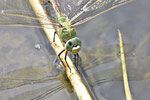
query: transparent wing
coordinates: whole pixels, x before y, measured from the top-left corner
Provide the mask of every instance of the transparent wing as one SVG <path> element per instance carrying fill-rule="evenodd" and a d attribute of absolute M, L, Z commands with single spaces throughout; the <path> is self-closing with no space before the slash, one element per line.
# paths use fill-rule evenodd
<path fill-rule="evenodd" d="M 68 16 L 72 23 L 72 24 L 77 25 L 81 24 L 103 13 L 111 9 L 122 5 L 126 3 L 132 1 L 130 0 L 74 0 L 76 1 L 70 0 L 59 0 L 60 6 L 61 9 L 64 14 L 64 15 Z M 46 24 L 44 25 L 49 25 L 49 23 L 46 23 L 46 19 L 42 16 L 39 13 L 38 17 L 35 15 L 30 5 L 28 0 L 16 0 L 13 2 L 10 1 L 12 0 L 1 0 L 0 3 L 3 4 L 0 8 L 1 13 L 0 14 L 0 24 L 4 26 L 16 26 L 33 27 L 42 28 L 39 23 L 38 20 L 39 17 L 45 19 L 44 23 Z M 49 17 L 52 21 L 52 25 L 56 26 L 60 25 L 57 22 L 55 14 L 51 5 L 46 3 L 42 5 L 46 10 L 48 15 L 51 17 Z"/>
<path fill-rule="evenodd" d="M 41 88 L 30 91 L 17 95 L 16 96 L 9 99 L 10 100 L 21 100 L 19 99 L 24 100 L 44 100 L 49 97 L 63 89 L 63 86 L 60 84 L 52 84 Z"/>
<path fill-rule="evenodd" d="M 150 58 L 144 58 L 143 60 L 143 57 L 130 57 L 128 58 L 127 58 L 126 62 L 128 66 L 127 65 L 128 71 L 128 75 L 129 81 L 134 81 L 145 80 L 150 78 L 150 68 L 148 67 L 150 63 L 149 62 Z M 92 85 L 94 86 L 99 85 L 106 82 L 115 81 L 120 81 L 124 80 L 122 78 L 122 69 L 121 64 L 117 64 L 114 66 L 113 64 L 113 67 L 109 67 L 108 69 L 103 70 L 102 66 L 101 69 L 99 66 L 99 71 L 96 72 L 89 75 L 87 76 L 88 80 L 90 80 Z M 144 65 L 142 67 L 142 69 L 140 65 Z M 97 68 L 94 68 L 98 70 L 98 65 Z"/>
<path fill-rule="evenodd" d="M 87 79 L 90 84 L 94 89 L 95 90 L 93 90 L 97 97 L 97 98 L 114 98 L 114 97 L 116 94 L 109 95 L 115 91 L 118 91 L 122 93 L 118 93 L 120 99 L 121 98 L 125 98 L 125 97 L 121 95 L 124 90 L 122 89 L 123 87 L 123 83 L 122 85 L 123 79 L 122 72 L 122 68 L 121 64 L 116 64 L 110 63 L 111 65 L 110 67 L 109 64 L 105 64 L 105 66 L 98 66 L 93 69 L 93 71 L 88 71 L 89 74 L 87 74 Z M 149 60 L 150 60 L 149 58 L 137 57 L 131 57 L 126 59 L 127 68 L 128 78 L 130 85 L 130 90 L 133 91 L 132 94 L 133 95 L 137 93 L 140 93 L 140 96 L 144 94 L 141 94 L 144 92 L 147 87 L 149 83 L 150 75 Z M 148 98 L 149 96 L 149 94 L 145 94 L 147 95 Z M 107 97 L 106 96 L 105 94 L 107 94 Z M 149 90 L 150 89 L 146 90 L 149 91 Z M 135 90 L 137 91 L 134 91 Z"/>
<path fill-rule="evenodd" d="M 49 84 L 56 83 L 59 87 L 60 83 L 62 85 L 59 80 L 59 76 L 58 72 L 53 65 L 53 61 L 55 57 L 54 54 L 51 54 L 52 48 L 50 48 L 50 45 L 46 37 L 46 36 L 43 35 L 43 31 L 38 29 L 32 28 L 19 28 L 15 27 L 11 28 L 5 27 L 0 27 L 0 41 L 1 39 L 0 48 L 0 97 L 5 99 L 3 100 L 8 100 L 8 98 L 10 98 L 25 92 L 34 90 L 38 88 L 41 88 L 45 86 L 45 84 Z M 35 49 L 35 44 L 39 44 L 40 45 L 39 49 Z M 53 84 L 51 88 L 55 88 L 54 87 Z M 53 93 L 57 93 L 54 90 L 54 89 L 52 90 L 55 92 Z"/>
<path fill-rule="evenodd" d="M 77 25 L 81 24 L 103 13 L 111 9 L 122 5 L 126 3 L 132 1 L 130 0 L 74 0 L 59 0 L 60 6 L 61 9 L 64 14 L 64 15 L 68 16 L 72 23 L 72 24 Z M 0 3 L 3 4 L 0 8 L 1 13 L 0 14 L 0 24 L 4 26 L 16 26 L 33 27 L 42 28 L 39 23 L 38 20 L 39 17 L 45 19 L 44 23 L 46 24 L 44 25 L 49 25 L 49 23 L 46 23 L 46 19 L 42 16 L 39 13 L 38 17 L 35 15 L 30 5 L 28 0 L 16 0 L 12 2 L 10 1 L 12 0 L 1 0 Z M 46 3 L 42 5 L 46 10 L 48 15 L 51 17 L 49 17 L 52 21 L 52 25 L 56 26 L 60 25 L 57 22 L 55 14 L 51 5 Z"/>
<path fill-rule="evenodd" d="M 46 19 L 47 18 L 45 18 L 39 14 L 37 15 L 39 16 L 35 15 L 35 14 L 28 0 L 14 0 L 13 2 L 10 0 L 1 0 L 0 2 L 2 5 L 0 7 L 0 26 L 18 26 L 31 27 L 42 28 L 38 20 L 40 18 L 41 18 L 45 19 L 44 21 L 44 25 L 49 25 L 50 24 L 46 23 Z M 58 25 L 56 20 L 55 18 L 50 16 L 50 20 L 52 20 L 52 21 L 51 25 L 56 26 Z M 43 6 L 46 10 L 47 5 L 48 4 L 43 4 Z M 45 26 L 46 28 L 50 28 L 47 26 L 47 27 Z M 52 15 L 56 15 L 54 14 L 49 14 Z"/>
<path fill-rule="evenodd" d="M 79 10 L 75 13 L 74 14 L 72 18 L 71 16 L 71 23 L 74 25 L 78 25 L 83 23 L 87 21 L 92 19 L 93 18 L 94 18 L 99 15 L 112 9 L 120 6 L 127 3 L 131 2 L 133 0 L 89 0 L 84 4 L 82 5 L 81 3 L 79 8 L 78 8 Z"/>
<path fill-rule="evenodd" d="M 82 65 L 84 68 L 84 70 L 89 70 L 89 69 L 94 67 L 95 66 L 101 65 L 107 63 L 115 61 L 119 59 L 120 59 L 120 50 L 119 45 L 114 45 L 102 46 L 101 44 L 101 46 L 93 48 L 83 48 L 81 52 L 82 64 Z M 126 56 L 127 56 L 134 55 L 132 54 L 135 48 L 135 45 L 129 44 L 125 44 L 124 47 Z"/>
<path fill-rule="evenodd" d="M 82 57 L 80 58 L 82 58 L 83 66 L 82 65 L 78 67 L 83 67 L 82 72 L 84 72 L 82 76 L 84 76 L 88 82 L 91 86 L 97 98 L 101 98 L 108 97 L 111 98 L 115 96 L 115 94 L 111 95 L 110 94 L 115 91 L 117 91 L 121 92 L 125 90 L 122 90 L 123 85 L 122 84 L 123 78 L 122 67 L 119 53 L 119 49 L 117 49 L 117 46 L 107 46 L 109 47 L 103 46 L 105 47 L 99 47 L 87 50 L 88 51 L 84 50 L 85 55 Z M 150 74 L 149 62 L 150 60 L 149 56 L 146 57 L 138 54 L 134 55 L 134 53 L 137 48 L 135 49 L 135 45 L 127 45 L 127 44 L 123 47 L 125 48 L 126 62 L 127 71 L 130 85 L 131 85 L 130 89 L 132 90 L 136 89 L 137 91 L 133 93 L 131 94 L 137 93 L 138 90 L 141 93 L 143 93 L 145 87 L 146 89 L 148 85 L 146 84 L 149 84 Z M 141 85 L 143 85 L 143 88 L 142 86 L 140 90 L 139 87 Z M 108 93 L 107 97 L 106 95 L 104 94 L 107 94 Z M 134 86 L 134 87 L 131 86 L 135 85 Z M 115 87 L 117 86 L 118 88 Z"/>
<path fill-rule="evenodd" d="M 1 85 L 0 83 L 0 88 L 1 92 L 3 90 L 19 87 L 24 85 L 35 84 L 47 82 L 50 82 L 59 80 L 58 78 L 58 76 L 59 78 L 58 73 L 54 73 L 57 75 L 51 75 L 53 74 L 49 72 L 51 72 L 49 69 L 49 67 L 53 67 L 51 66 L 46 66 L 44 67 L 36 67 L 21 69 L 17 70 L 4 74 L 0 75 L 0 79 Z"/>
<path fill-rule="evenodd" d="M 54 67 L 53 64 L 48 65 L 50 66 L 38 66 L 21 69 L 17 69 L 17 70 L 6 73 L 0 75 L 0 91 L 11 89 L 21 88 L 21 87 L 30 85 L 32 86 L 38 84 L 46 84 L 59 83 L 59 82 L 61 79 L 64 83 L 63 78 L 57 71 Z M 83 56 L 83 66 L 86 66 L 84 67 L 83 67 L 86 71 L 94 69 L 94 66 L 103 65 L 101 64 L 108 63 L 114 60 L 119 59 L 118 54 L 119 56 L 119 50 L 117 45 L 113 45 L 111 46 L 103 46 L 95 48 L 91 48 L 83 50 L 83 54 L 81 51 L 81 56 Z M 48 96 L 48 97 L 57 92 L 58 91 L 62 90 L 62 86 L 63 85 L 63 87 L 67 87 L 70 88 L 70 86 L 71 85 L 67 84 L 64 86 L 64 84 L 56 84 L 56 85 L 53 86 L 53 85 L 49 87 L 50 86 L 43 87 L 39 89 L 27 91 L 17 95 L 13 98 L 11 99 L 14 100 L 20 98 L 25 98 L 25 100 L 31 98 L 44 98 Z M 134 47 L 133 45 L 125 45 L 126 53 L 130 53 L 133 51 Z M 100 81 L 106 81 L 112 80 L 105 78 L 107 79 L 100 79 Z M 119 76 L 113 76 L 114 79 L 118 77 Z M 89 78 L 93 77 L 90 74 Z M 94 80 L 93 79 L 92 84 L 94 84 Z M 88 59 L 84 59 L 84 57 L 86 58 Z M 95 52 L 93 51 L 94 49 L 95 51 Z M 65 78 L 64 80 L 66 80 Z M 69 91 L 71 91 L 70 89 Z M 26 95 L 26 99 L 25 97 Z M 101 55 L 98 55 L 99 54 Z"/>
<path fill-rule="evenodd" d="M 22 69 L 14 71 L 4 74 L 0 75 L 0 83 L 1 81 L 0 87 L 0 91 L 8 90 L 13 91 L 12 89 L 20 88 L 21 91 L 21 87 L 25 86 L 27 87 L 28 85 L 28 92 L 26 92 L 26 89 L 23 89 L 24 92 L 21 94 L 16 95 L 10 99 L 13 100 L 18 100 L 23 97 L 23 100 L 35 99 L 36 100 L 39 98 L 40 100 L 47 97 L 51 96 L 59 91 L 63 89 L 63 85 L 59 80 L 60 76 L 61 78 L 63 77 L 58 75 L 60 74 L 56 73 L 54 75 L 53 71 L 48 67 L 54 67 L 52 66 L 47 66 L 43 67 L 35 67 Z M 36 84 L 39 87 L 41 88 L 36 88 Z M 49 84 L 48 86 L 46 85 L 45 87 L 45 84 Z M 51 84 L 54 83 L 56 84 Z M 25 96 L 28 95 L 27 97 Z M 16 92 L 17 94 L 17 91 Z"/>
<path fill-rule="evenodd" d="M 55 74 L 54 72 L 53 74 L 54 70 L 49 70 L 50 68 L 48 67 L 54 67 L 52 66 L 47 66 L 43 67 L 35 67 L 13 71 L 12 72 L 0 75 L 0 83 L 1 81 L 0 87 L 0 91 L 2 91 L 10 89 L 15 89 L 19 87 L 21 90 L 21 87 L 26 86 L 28 86 L 28 91 L 24 91 L 26 90 L 25 88 L 23 93 L 15 95 L 15 96 L 8 99 L 13 100 L 18 100 L 22 98 L 24 99 L 22 100 L 30 100 L 28 99 L 37 100 L 44 100 L 44 99 L 49 97 L 55 94 L 66 87 L 68 91 L 69 92 L 73 92 L 70 84 L 67 79 L 66 74 L 59 73 L 58 75 L 55 70 Z M 36 89 L 36 84 L 39 87 L 37 88 Z M 31 87 L 31 91 L 30 89 Z"/>
<path fill-rule="evenodd" d="M 47 70 L 53 66 L 47 66 L 43 67 L 35 67 L 14 71 L 10 73 L 4 74 L 0 76 L 1 80 L 1 84 L 2 83 L 0 87 L 1 91 L 5 89 L 6 90 L 12 88 L 16 88 L 19 86 L 27 85 L 40 84 L 44 84 L 46 83 L 51 85 L 40 88 L 22 93 L 15 96 L 10 99 L 10 100 L 14 100 L 22 98 L 24 98 L 23 100 L 33 99 L 34 100 L 40 99 L 41 100 L 45 99 L 63 89 L 63 84 L 51 84 L 52 83 L 63 78 L 58 78 L 58 74 L 52 75 L 53 76 L 48 76 L 52 71 L 53 70 L 49 71 Z M 89 82 L 93 87 L 98 86 L 105 83 L 115 81 L 122 81 L 122 75 L 121 66 L 120 62 L 116 63 L 116 65 L 112 65 L 105 69 L 102 66 L 105 64 L 113 62 L 114 63 L 113 61 L 120 60 L 119 53 L 119 49 L 118 45 L 112 45 L 110 46 L 103 46 L 94 48 L 84 49 L 82 53 L 81 51 L 81 56 L 83 56 L 83 60 L 82 60 L 85 71 L 88 72 L 86 79 L 90 80 Z M 139 57 L 133 57 L 133 55 L 131 55 L 134 50 L 135 46 L 134 45 L 126 44 L 125 47 L 125 53 L 127 57 L 127 64 L 133 67 L 129 67 L 129 80 L 143 80 L 149 78 L 149 70 L 147 69 L 138 69 L 137 70 L 136 65 L 144 64 L 146 68 L 149 64 L 149 58 L 144 59 Z M 84 57 L 86 58 L 88 59 L 84 59 Z M 93 70 L 97 70 L 96 72 Z M 69 86 L 68 84 L 65 86 Z"/>
<path fill-rule="evenodd" d="M 84 6 L 88 1 L 91 1 L 89 0 L 58 0 L 60 5 L 61 10 L 63 13 L 64 14 L 70 18 L 75 14 L 80 11 L 80 8 Z"/>

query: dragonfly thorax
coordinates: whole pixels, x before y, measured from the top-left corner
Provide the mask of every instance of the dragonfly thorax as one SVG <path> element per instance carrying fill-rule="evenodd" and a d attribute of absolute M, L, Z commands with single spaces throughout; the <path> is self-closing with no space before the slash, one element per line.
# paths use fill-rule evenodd
<path fill-rule="evenodd" d="M 67 17 L 63 16 L 61 17 L 59 17 L 58 20 L 61 25 L 61 28 L 58 28 L 57 30 L 60 37 L 61 41 L 65 43 L 65 47 L 66 51 L 68 51 L 72 53 L 73 54 L 75 54 L 79 52 L 81 47 L 81 40 L 77 37 L 76 33 L 75 28 L 71 26 L 69 22 L 67 21 Z"/>
<path fill-rule="evenodd" d="M 73 28 L 65 29 L 67 28 L 61 28 L 57 29 L 59 36 L 62 42 L 67 42 L 68 40 L 77 36 L 76 33 L 75 29 Z"/>
<path fill-rule="evenodd" d="M 67 17 L 63 16 L 61 17 L 59 17 L 58 20 L 60 24 L 60 27 L 58 27 L 57 31 L 59 34 L 60 38 L 62 42 L 67 42 L 68 40 L 77 36 L 76 33 L 75 28 L 71 26 L 67 20 Z"/>

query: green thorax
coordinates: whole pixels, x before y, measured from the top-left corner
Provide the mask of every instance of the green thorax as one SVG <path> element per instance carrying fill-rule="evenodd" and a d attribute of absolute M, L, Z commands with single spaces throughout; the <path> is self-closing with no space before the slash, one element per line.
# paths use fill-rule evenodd
<path fill-rule="evenodd" d="M 66 19 L 68 19 L 64 16 L 60 17 L 58 19 L 59 22 L 62 26 L 62 28 L 58 28 L 57 30 L 59 35 L 62 42 L 66 42 L 70 39 L 76 37 L 76 33 L 75 28 L 70 26 L 70 25 L 67 21 Z"/>

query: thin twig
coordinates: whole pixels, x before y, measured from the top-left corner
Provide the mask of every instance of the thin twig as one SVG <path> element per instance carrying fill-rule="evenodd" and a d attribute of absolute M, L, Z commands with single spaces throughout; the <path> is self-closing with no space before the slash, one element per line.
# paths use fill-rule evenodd
<path fill-rule="evenodd" d="M 123 77 L 124 85 L 125 92 L 126 98 L 126 100 L 132 100 L 132 97 L 129 86 L 127 73 L 126 66 L 125 57 L 123 43 L 121 33 L 119 29 L 118 30 L 119 39 L 120 45 L 120 52 L 121 56 L 122 68 Z"/>
<path fill-rule="evenodd" d="M 60 40 L 57 34 L 55 36 L 55 43 L 52 43 L 53 41 L 53 38 L 55 30 L 54 30 L 52 25 L 48 24 L 50 25 L 47 24 L 52 22 L 48 19 L 48 17 L 43 8 L 41 5 L 39 0 L 29 0 L 33 9 L 34 10 L 36 14 L 40 14 L 41 15 L 45 18 L 47 18 L 47 20 L 40 18 L 39 19 L 40 22 L 47 36 L 47 37 L 49 40 L 52 44 L 53 48 L 54 49 L 56 54 L 58 55 L 64 48 L 63 45 Z M 81 78 L 75 68 L 70 58 L 69 57 L 68 55 L 67 58 L 67 62 L 70 68 L 71 68 L 71 73 L 68 67 L 64 67 L 66 68 L 66 73 L 76 93 L 79 99 L 80 100 L 92 100 L 91 96 L 90 96 L 86 87 L 83 83 Z M 62 61 L 64 62 L 65 66 L 67 66 L 64 59 L 65 55 L 65 54 L 64 52 L 61 56 Z M 44 25 L 44 23 L 46 20 L 47 25 Z M 45 28 L 48 27 L 50 28 Z"/>

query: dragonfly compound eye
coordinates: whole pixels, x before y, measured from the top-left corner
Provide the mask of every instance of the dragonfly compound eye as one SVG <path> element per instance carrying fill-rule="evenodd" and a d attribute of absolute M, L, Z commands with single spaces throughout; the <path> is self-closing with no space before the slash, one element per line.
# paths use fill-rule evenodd
<path fill-rule="evenodd" d="M 65 49 L 68 51 L 72 51 L 71 50 L 73 46 L 74 45 L 72 40 L 68 41 L 67 41 L 65 45 Z"/>
<path fill-rule="evenodd" d="M 72 42 L 70 41 L 68 42 L 69 46 L 72 46 Z"/>

